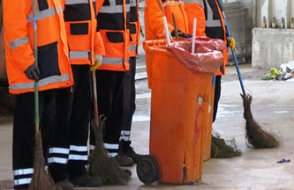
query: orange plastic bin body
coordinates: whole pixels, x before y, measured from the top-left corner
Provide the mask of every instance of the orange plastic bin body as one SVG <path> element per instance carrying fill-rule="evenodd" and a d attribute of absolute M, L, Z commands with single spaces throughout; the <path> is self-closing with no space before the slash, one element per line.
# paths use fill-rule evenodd
<path fill-rule="evenodd" d="M 173 57 L 172 53 L 168 51 L 163 43 L 151 41 L 146 41 L 144 45 L 147 67 L 149 87 L 151 88 L 151 109 L 150 144 L 150 154 L 155 156 L 159 164 L 160 172 L 160 177 L 159 181 L 164 183 L 179 184 L 188 184 L 198 182 L 201 178 L 202 173 L 203 151 L 203 126 L 207 115 L 204 111 L 205 101 L 208 102 L 211 95 L 213 74 L 196 72 L 189 69 Z"/>
<path fill-rule="evenodd" d="M 215 83 L 214 85 L 215 80 L 212 80 L 211 89 L 207 92 L 211 94 L 209 94 L 209 98 L 205 101 L 204 102 L 204 114 L 203 131 L 203 161 L 206 161 L 211 159 L 211 152 L 212 134 L 212 126 L 213 118 L 214 100 L 214 93 Z"/>

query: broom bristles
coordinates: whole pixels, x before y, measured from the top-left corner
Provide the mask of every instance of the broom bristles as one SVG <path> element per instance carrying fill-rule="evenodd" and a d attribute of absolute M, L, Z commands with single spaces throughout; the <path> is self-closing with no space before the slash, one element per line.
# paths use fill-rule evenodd
<path fill-rule="evenodd" d="M 224 139 L 223 139 L 218 136 L 217 137 L 213 136 L 212 135 L 211 153 L 211 157 L 214 158 L 231 158 L 233 157 L 240 156 L 242 152 L 237 149 L 235 143 L 234 146 L 231 146 L 226 143 Z"/>
<path fill-rule="evenodd" d="M 91 125 L 95 134 L 95 148 L 91 154 L 89 160 L 89 171 L 90 175 L 101 178 L 103 184 L 112 185 L 126 185 L 130 181 L 130 177 L 119 165 L 115 158 L 110 158 L 107 153 L 103 145 L 102 136 L 102 125 L 103 127 L 106 119 L 104 116 L 99 116 L 99 118 L 95 118 L 91 123 Z"/>
<path fill-rule="evenodd" d="M 246 96 L 242 95 L 241 96 L 243 100 L 244 112 L 244 118 L 246 121 L 246 137 L 248 141 L 253 147 L 258 148 L 275 148 L 279 146 L 279 142 L 275 136 L 263 130 L 261 126 L 255 121 L 252 114 L 251 109 L 252 96 L 248 94 Z"/>
<path fill-rule="evenodd" d="M 41 132 L 39 132 L 35 134 L 35 139 L 34 158 L 34 170 L 32 180 L 29 187 L 29 190 L 55 190 L 56 188 L 55 184 L 51 176 L 45 169 L 44 159 L 43 152 Z"/>

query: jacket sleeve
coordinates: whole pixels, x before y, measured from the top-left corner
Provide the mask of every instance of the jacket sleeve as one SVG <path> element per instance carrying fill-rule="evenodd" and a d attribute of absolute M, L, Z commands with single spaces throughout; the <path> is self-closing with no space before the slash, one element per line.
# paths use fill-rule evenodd
<path fill-rule="evenodd" d="M 100 31 L 96 32 L 95 40 L 94 44 L 95 42 L 94 47 L 95 45 L 95 54 L 104 55 L 105 55 L 105 50 L 102 38 L 100 32 L 98 32 Z"/>
<path fill-rule="evenodd" d="M 98 14 L 103 5 L 104 1 L 105 0 L 96 0 L 96 13 Z M 97 15 L 96 14 L 96 16 L 97 16 Z"/>
<path fill-rule="evenodd" d="M 3 0 L 4 29 L 6 48 L 8 48 L 14 58 L 15 62 L 14 63 L 19 66 L 19 67 L 23 72 L 35 61 L 33 51 L 29 37 L 28 28 L 30 25 L 32 28 L 32 23 L 28 25 L 28 19 L 27 10 L 31 10 L 31 8 L 27 6 L 26 0 L 20 0 L 16 3 L 15 1 L 9 0 Z"/>
<path fill-rule="evenodd" d="M 206 22 L 204 8 L 200 5 L 197 3 L 189 3 L 185 4 L 185 9 L 188 19 L 189 34 L 191 34 L 192 36 L 194 18 L 196 17 L 197 21 L 197 25 L 196 32 L 197 36 L 206 36 L 205 31 L 206 26 Z"/>
<path fill-rule="evenodd" d="M 164 15 L 160 6 L 159 2 L 158 1 L 160 0 L 146 0 L 146 8 L 145 17 L 148 18 L 148 27 L 153 34 L 159 38 L 164 36 L 164 26 L 163 19 Z M 174 29 L 174 27 L 170 24 L 168 24 L 169 30 L 171 33 Z"/>

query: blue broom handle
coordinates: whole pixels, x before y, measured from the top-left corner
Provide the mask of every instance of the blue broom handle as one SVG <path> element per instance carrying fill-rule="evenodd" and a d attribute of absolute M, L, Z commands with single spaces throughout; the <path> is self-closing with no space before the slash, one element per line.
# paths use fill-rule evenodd
<path fill-rule="evenodd" d="M 232 48 L 231 51 L 235 64 L 235 66 L 238 76 L 241 88 L 244 96 L 246 95 L 245 87 L 244 86 L 241 73 L 240 71 L 238 62 L 236 54 L 234 50 Z M 225 25 L 228 38 L 229 37 L 231 37 L 229 26 L 227 21 L 226 20 L 225 18 Z M 218 0 L 219 3 L 223 10 L 224 10 L 223 7 L 223 5 L 222 0 Z"/>

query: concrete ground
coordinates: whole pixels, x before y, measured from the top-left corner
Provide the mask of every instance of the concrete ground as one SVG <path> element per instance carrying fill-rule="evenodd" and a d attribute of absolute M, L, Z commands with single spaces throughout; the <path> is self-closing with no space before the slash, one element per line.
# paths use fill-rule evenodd
<path fill-rule="evenodd" d="M 213 130 L 229 141 L 233 140 L 242 152 L 242 156 L 230 159 L 214 159 L 204 162 L 202 180 L 199 184 L 194 185 L 176 186 L 157 184 L 150 186 L 146 186 L 141 183 L 137 177 L 135 166 L 131 168 L 133 173 L 131 183 L 127 186 L 106 186 L 96 189 L 126 189 L 131 190 L 172 189 L 183 190 L 190 189 L 207 190 L 211 189 L 236 190 L 277 190 L 275 189 L 287 190 L 294 189 L 294 129 L 293 125 L 294 101 L 294 82 L 274 81 L 262 81 L 261 77 L 265 71 L 261 70 L 253 69 L 248 65 L 242 65 L 241 70 L 243 74 L 244 82 L 247 91 L 253 95 L 252 110 L 253 116 L 263 128 L 274 133 L 278 136 L 281 143 L 281 147 L 274 149 L 265 149 L 259 150 L 248 148 L 245 138 L 245 121 L 243 118 L 243 109 L 242 100 L 239 94 L 241 91 L 234 67 L 228 67 L 228 75 L 223 78 L 222 89 L 222 94 L 217 119 L 213 126 Z M 150 91 L 147 87 L 146 74 L 143 67 L 139 64 L 136 84 L 137 94 L 137 109 L 134 117 L 132 135 L 133 146 L 138 153 L 148 154 L 149 131 Z M 0 180 L 12 179 L 11 162 L 12 117 L 0 117 Z M 277 161 L 290 158 L 291 162 L 278 164 Z"/>

